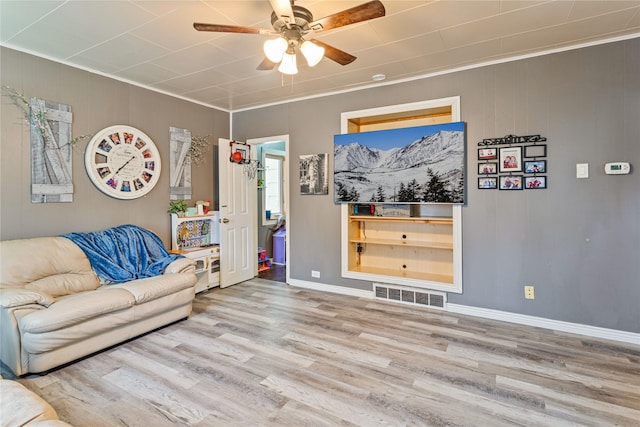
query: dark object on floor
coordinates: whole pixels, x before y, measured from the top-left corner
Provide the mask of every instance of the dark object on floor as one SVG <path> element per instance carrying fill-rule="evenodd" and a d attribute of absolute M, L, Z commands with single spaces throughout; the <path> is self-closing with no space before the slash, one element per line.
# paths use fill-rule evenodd
<path fill-rule="evenodd" d="M 285 283 L 286 281 L 286 266 L 282 265 L 272 264 L 272 268 L 259 272 L 258 277 L 263 279 L 275 281 Z"/>

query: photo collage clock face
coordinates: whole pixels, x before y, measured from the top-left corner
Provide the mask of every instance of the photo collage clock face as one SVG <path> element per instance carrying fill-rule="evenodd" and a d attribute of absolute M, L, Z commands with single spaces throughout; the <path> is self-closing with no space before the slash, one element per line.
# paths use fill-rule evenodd
<path fill-rule="evenodd" d="M 109 196 L 120 199 L 134 199 L 145 195 L 151 191 L 159 180 L 161 167 L 160 154 L 152 140 L 143 132 L 130 126 L 116 125 L 104 129 L 95 134 L 87 146 L 85 153 L 85 165 L 89 178 L 98 189 Z"/>

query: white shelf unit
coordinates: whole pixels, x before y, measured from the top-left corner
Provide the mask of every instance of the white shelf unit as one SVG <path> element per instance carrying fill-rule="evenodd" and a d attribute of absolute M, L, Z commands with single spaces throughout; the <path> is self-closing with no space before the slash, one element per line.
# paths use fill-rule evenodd
<path fill-rule="evenodd" d="M 438 205 L 438 216 L 393 216 L 359 215 L 353 214 L 353 204 L 342 204 L 342 277 L 382 283 L 395 284 L 433 290 L 458 293 L 462 293 L 461 205 Z M 423 209 L 413 209 L 418 215 Z M 441 214 L 444 209 L 446 216 Z"/>
<path fill-rule="evenodd" d="M 220 285 L 220 267 L 219 228 L 219 214 L 216 210 L 204 215 L 178 217 L 176 214 L 171 214 L 172 246 L 171 253 L 182 255 L 195 260 L 197 281 L 195 287 L 196 294 Z"/>
<path fill-rule="evenodd" d="M 184 216 L 180 217 L 176 214 L 171 214 L 171 235 L 172 237 L 171 250 L 184 250 L 193 248 L 206 247 L 210 245 L 219 243 L 219 211 L 211 211 L 204 215 Z"/>

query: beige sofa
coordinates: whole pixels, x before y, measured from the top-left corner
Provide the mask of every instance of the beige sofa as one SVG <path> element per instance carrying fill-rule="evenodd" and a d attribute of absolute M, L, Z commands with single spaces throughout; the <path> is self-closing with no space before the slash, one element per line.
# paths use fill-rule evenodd
<path fill-rule="evenodd" d="M 7 380 L 0 377 L 0 427 L 20 427 L 24 426 L 37 427 L 70 427 L 70 424 L 59 420 L 57 413 L 46 401 L 16 381 Z"/>
<path fill-rule="evenodd" d="M 43 237 L 0 242 L 0 360 L 18 376 L 30 373 L 41 373 L 178 320 L 188 317 L 192 309 L 196 279 L 193 261 L 186 258 L 177 259 L 167 266 L 162 275 L 129 281 L 121 284 L 102 285 L 83 250 L 66 237 Z"/>

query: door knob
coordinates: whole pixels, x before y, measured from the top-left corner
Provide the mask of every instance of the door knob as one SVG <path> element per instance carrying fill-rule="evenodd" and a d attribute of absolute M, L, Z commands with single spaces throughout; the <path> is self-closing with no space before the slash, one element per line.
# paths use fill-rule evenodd
<path fill-rule="evenodd" d="M 230 220 L 227 218 L 223 218 L 222 217 L 221 222 L 227 224 L 225 223 L 229 223 Z"/>

